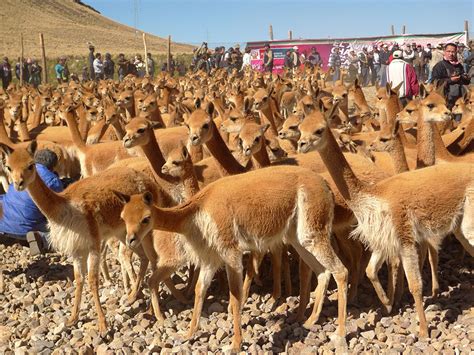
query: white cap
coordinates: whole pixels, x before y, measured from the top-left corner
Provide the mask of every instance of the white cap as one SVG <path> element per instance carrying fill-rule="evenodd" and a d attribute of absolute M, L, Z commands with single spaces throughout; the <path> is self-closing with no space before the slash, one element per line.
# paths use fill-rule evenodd
<path fill-rule="evenodd" d="M 393 52 L 393 58 L 403 58 L 403 52 L 401 50 L 397 50 Z"/>
<path fill-rule="evenodd" d="M 296 46 L 294 46 L 293 49 L 296 50 L 299 48 Z"/>

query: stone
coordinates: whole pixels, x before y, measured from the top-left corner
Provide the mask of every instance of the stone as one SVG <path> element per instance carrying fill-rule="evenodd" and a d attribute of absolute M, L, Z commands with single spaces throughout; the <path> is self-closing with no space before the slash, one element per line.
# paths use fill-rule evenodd
<path fill-rule="evenodd" d="M 365 331 L 360 333 L 362 337 L 366 338 L 364 339 L 373 340 L 375 337 L 375 331 L 373 330 L 368 330 L 370 331 Z"/>
<path fill-rule="evenodd" d="M 217 313 L 221 313 L 224 312 L 224 306 L 217 302 L 213 302 L 208 308 L 208 313 L 211 314 L 215 312 Z"/>

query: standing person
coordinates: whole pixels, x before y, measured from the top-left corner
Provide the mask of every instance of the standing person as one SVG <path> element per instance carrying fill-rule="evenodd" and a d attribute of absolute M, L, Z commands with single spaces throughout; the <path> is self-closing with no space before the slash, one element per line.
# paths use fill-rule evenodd
<path fill-rule="evenodd" d="M 445 88 L 445 95 L 447 102 L 447 106 L 450 110 L 453 107 L 456 100 L 463 95 L 463 85 L 469 85 L 470 81 L 469 77 L 464 71 L 463 65 L 457 60 L 457 46 L 453 43 L 449 43 L 444 46 L 444 52 L 443 59 L 434 66 L 432 72 L 432 79 L 441 81 L 446 83 Z"/>
<path fill-rule="evenodd" d="M 380 62 L 380 86 L 385 86 L 386 84 L 386 80 L 387 76 L 386 71 L 387 73 L 387 67 L 389 63 L 390 53 L 388 49 L 388 45 L 387 44 L 383 44 L 382 46 L 382 50 L 379 54 Z"/>
<path fill-rule="evenodd" d="M 443 46 L 442 44 L 438 44 L 436 48 L 432 51 L 431 50 L 429 51 L 430 55 L 430 57 L 426 56 L 425 59 L 425 63 L 428 59 L 430 59 L 428 65 L 427 64 L 428 72 L 428 83 L 431 83 L 433 80 L 432 76 L 433 70 L 436 65 L 437 64 L 443 60 L 444 54 L 443 50 Z"/>
<path fill-rule="evenodd" d="M 184 76 L 186 73 L 186 67 L 184 63 L 184 62 L 180 61 L 182 62 L 179 62 L 178 67 L 178 73 L 180 76 Z"/>
<path fill-rule="evenodd" d="M 374 45 L 373 50 L 374 65 L 372 75 L 372 85 L 375 85 L 376 82 L 380 84 L 381 79 L 379 75 L 380 75 L 381 69 L 380 57 L 380 53 L 379 49 L 377 45 Z"/>
<path fill-rule="evenodd" d="M 403 50 L 398 50 L 393 53 L 393 58 L 387 69 L 387 82 L 391 83 L 391 87 L 396 87 L 401 84 L 400 88 L 398 92 L 400 100 L 404 107 L 414 96 L 418 94 L 419 90 L 418 80 L 414 69 L 412 65 L 408 63 L 403 60 Z"/>
<path fill-rule="evenodd" d="M 374 66 L 374 53 L 373 48 L 372 46 L 367 49 L 367 55 L 366 53 L 367 58 L 368 68 L 368 73 L 367 86 L 369 82 L 370 82 L 372 86 L 375 85 L 376 77 L 376 72 Z"/>
<path fill-rule="evenodd" d="M 334 47 L 329 57 L 328 62 L 328 66 L 334 71 L 333 80 L 334 81 L 339 80 L 341 63 L 341 58 L 339 52 L 339 47 Z"/>
<path fill-rule="evenodd" d="M 155 62 L 152 57 L 151 53 L 147 53 L 147 61 L 149 74 L 151 78 L 153 78 L 155 74 Z M 170 67 L 170 73 L 173 77 L 173 73 L 174 69 L 172 71 Z"/>
<path fill-rule="evenodd" d="M 249 67 L 250 69 L 251 65 L 251 49 L 248 47 L 246 47 L 243 55 L 242 62 L 242 66 L 241 70 L 245 72 L 245 68 Z"/>
<path fill-rule="evenodd" d="M 424 82 L 425 80 L 423 66 L 424 68 L 423 57 L 423 51 L 420 44 L 419 46 L 414 47 L 414 50 L 415 56 L 413 60 L 413 66 L 415 70 L 418 80 Z"/>
<path fill-rule="evenodd" d="M 142 78 L 143 77 L 146 75 L 146 68 L 145 64 L 142 59 L 142 56 L 139 54 L 138 53 L 135 57 L 135 61 L 134 62 L 136 69 L 138 77 Z"/>
<path fill-rule="evenodd" d="M 301 63 L 300 61 L 300 57 L 297 46 L 294 46 L 292 49 L 291 55 L 292 61 L 292 68 L 294 72 L 298 69 Z"/>
<path fill-rule="evenodd" d="M 368 86 L 369 78 L 369 65 L 368 52 L 366 47 L 363 47 L 362 52 L 359 52 L 358 58 L 359 60 L 360 71 L 361 79 L 362 86 Z"/>
<path fill-rule="evenodd" d="M 94 71 L 94 76 L 96 81 L 98 81 L 104 79 L 104 67 L 101 54 L 100 53 L 96 53 L 95 55 L 95 59 L 93 63 Z"/>
<path fill-rule="evenodd" d="M 125 57 L 123 53 L 120 53 L 118 57 L 117 63 L 118 67 L 118 73 L 119 81 L 122 82 L 124 78 L 128 73 L 129 62 Z"/>
<path fill-rule="evenodd" d="M 22 66 L 22 74 L 23 82 L 26 83 L 28 82 L 29 78 L 28 66 L 26 61 L 24 58 L 23 61 L 20 65 L 21 58 L 18 58 L 18 60 L 15 66 L 15 73 L 18 80 L 20 79 L 20 66 L 21 64 Z"/>
<path fill-rule="evenodd" d="M 263 63 L 264 71 L 272 73 L 273 69 L 273 53 L 271 49 L 269 44 L 265 44 L 264 51 L 264 61 Z"/>
<path fill-rule="evenodd" d="M 2 81 L 2 86 L 5 91 L 8 87 L 8 86 L 12 80 L 12 73 L 11 66 L 9 62 L 8 57 L 4 57 L 3 60 L 2 64 L 0 66 L 0 74 Z"/>
<path fill-rule="evenodd" d="M 349 65 L 348 71 L 349 81 L 352 82 L 357 78 L 357 76 L 359 69 L 359 59 L 354 50 L 350 50 L 348 57 Z"/>
<path fill-rule="evenodd" d="M 31 62 L 30 71 L 30 76 L 29 83 L 34 86 L 33 87 L 37 88 L 41 83 L 41 79 L 42 67 L 38 64 L 36 60 L 33 59 Z"/>
<path fill-rule="evenodd" d="M 425 78 L 429 83 L 431 76 L 431 72 L 434 65 L 442 59 L 442 55 L 441 51 L 443 47 L 441 43 L 439 44 L 438 44 L 436 49 L 431 49 L 431 44 L 427 44 L 427 45 L 423 50 L 424 73 Z M 437 54 L 436 62 L 432 65 L 433 54 L 436 52 Z"/>
<path fill-rule="evenodd" d="M 67 80 L 64 80 L 65 75 L 64 71 L 65 67 L 65 59 L 64 57 L 60 57 L 58 60 L 57 64 L 55 66 L 55 70 L 56 78 L 59 84 L 60 84 L 66 81 Z"/>
<path fill-rule="evenodd" d="M 404 61 L 411 65 L 413 65 L 413 62 L 415 58 L 415 53 L 414 49 L 416 48 L 413 48 L 413 50 L 410 44 L 406 44 L 405 48 L 403 51 L 403 57 Z"/>
<path fill-rule="evenodd" d="M 131 58 L 128 63 L 128 67 L 127 74 L 131 74 L 136 77 L 138 76 L 138 73 L 137 68 L 135 64 L 135 59 L 133 58 Z"/>
<path fill-rule="evenodd" d="M 91 44 L 89 44 L 88 64 L 89 68 L 90 78 L 91 80 L 95 80 L 94 69 L 93 62 L 94 64 L 95 57 L 94 50 L 95 52 L 95 47 Z"/>
<path fill-rule="evenodd" d="M 240 44 L 236 44 L 234 47 L 234 58 L 233 63 L 234 61 L 234 67 L 239 70 L 242 66 L 243 59 L 243 55 L 241 51 L 240 50 Z"/>
<path fill-rule="evenodd" d="M 103 63 L 103 70 L 105 79 L 112 79 L 113 81 L 115 69 L 115 64 L 111 57 L 110 53 L 106 53 L 105 55 L 105 59 Z"/>
<path fill-rule="evenodd" d="M 320 54 L 315 47 L 311 47 L 311 52 L 308 57 L 308 61 L 306 62 L 309 62 L 311 67 L 321 67 L 323 64 L 322 58 Z"/>
<path fill-rule="evenodd" d="M 81 81 L 82 83 L 86 82 L 90 80 L 90 78 L 88 70 L 88 66 L 83 66 L 81 76 Z"/>
<path fill-rule="evenodd" d="M 287 72 L 290 73 L 292 72 L 293 64 L 292 56 L 291 55 L 291 50 L 287 50 L 285 54 L 284 61 L 284 68 L 287 69 Z"/>
<path fill-rule="evenodd" d="M 176 63 L 174 59 L 173 55 L 170 55 L 170 66 L 169 71 L 171 76 L 173 77 L 176 69 Z"/>

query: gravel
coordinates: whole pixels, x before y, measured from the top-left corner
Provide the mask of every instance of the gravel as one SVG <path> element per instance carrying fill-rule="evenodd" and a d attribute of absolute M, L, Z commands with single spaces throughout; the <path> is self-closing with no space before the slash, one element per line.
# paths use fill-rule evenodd
<path fill-rule="evenodd" d="M 71 261 L 57 254 L 30 258 L 28 249 L 19 245 L 0 245 L 0 260 L 5 276 L 5 293 L 0 295 L 0 353 L 11 354 L 35 353 L 44 354 L 73 353 L 77 354 L 154 353 L 207 352 L 220 353 L 232 338 L 232 326 L 227 314 L 228 290 L 214 281 L 209 290 L 203 309 L 200 329 L 193 340 L 184 339 L 192 314 L 192 305 L 184 305 L 173 299 L 166 288 L 160 290 L 160 307 L 166 319 L 162 326 L 155 323 L 154 317 L 147 313 L 150 301 L 148 289 L 143 290 L 144 297 L 128 306 L 122 285 L 119 264 L 111 255 L 107 258 L 113 281 L 111 285 L 101 287 L 100 295 L 110 329 L 108 336 L 103 339 L 98 335 L 95 309 L 87 284 L 84 288 L 83 300 L 78 324 L 69 328 L 65 325 L 70 314 L 73 294 Z M 392 315 L 387 316 L 383 313 L 372 287 L 366 278 L 360 286 L 357 302 L 348 306 L 347 337 L 348 352 L 389 353 L 472 353 L 474 349 L 474 259 L 467 255 L 460 259 L 460 247 L 453 242 L 445 241 L 440 253 L 440 296 L 435 299 L 425 296 L 425 307 L 429 328 L 430 339 L 420 339 L 416 336 L 418 328 L 412 297 L 406 289 L 400 307 L 395 307 Z M 294 320 L 299 298 L 294 294 L 271 310 L 270 294 L 272 289 L 270 261 L 265 258 L 261 269 L 263 286 L 252 285 L 251 294 L 242 312 L 243 351 L 253 353 L 261 352 L 316 353 L 329 354 L 339 350 L 330 338 L 336 327 L 337 303 L 326 299 L 319 322 L 307 330 Z M 430 293 L 430 273 L 427 265 L 423 272 L 426 296 Z M 297 264 L 292 262 L 293 290 L 298 291 Z M 175 282 L 187 282 L 187 271 L 182 270 Z M 380 274 L 382 282 L 386 283 L 386 272 L 384 267 Z M 331 280 L 329 294 L 336 288 Z M 177 284 L 177 288 L 184 288 L 185 284 Z"/>

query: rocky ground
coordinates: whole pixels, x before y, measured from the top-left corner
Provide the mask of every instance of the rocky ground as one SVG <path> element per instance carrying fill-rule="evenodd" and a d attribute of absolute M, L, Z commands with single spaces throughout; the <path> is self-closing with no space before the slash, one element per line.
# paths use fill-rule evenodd
<path fill-rule="evenodd" d="M 123 290 L 117 261 L 109 257 L 114 284 L 101 287 L 101 298 L 111 330 L 107 339 L 103 339 L 97 334 L 95 310 L 86 286 L 79 323 L 68 330 L 64 324 L 70 313 L 73 290 L 71 280 L 72 268 L 69 261 L 57 254 L 31 258 L 28 249 L 19 245 L 7 246 L 0 244 L 0 260 L 5 276 L 5 291 L 0 297 L 0 354 L 23 353 L 59 354 L 66 353 L 136 353 L 221 352 L 224 346 L 230 343 L 231 324 L 227 320 L 227 291 L 214 282 L 208 294 L 201 321 L 201 329 L 192 341 L 183 341 L 181 334 L 187 329 L 191 316 L 191 305 L 183 305 L 172 299 L 166 291 L 162 292 L 162 308 L 167 319 L 162 327 L 154 326 L 154 319 L 146 313 L 149 298 L 146 289 L 143 298 L 128 307 Z M 423 341 L 417 338 L 417 323 L 411 296 L 406 292 L 400 309 L 394 311 L 392 316 L 384 316 L 372 288 L 365 279 L 362 284 L 357 303 L 348 307 L 348 344 L 350 353 L 472 353 L 474 349 L 474 259 L 469 256 L 460 257 L 461 251 L 456 242 L 444 243 L 440 259 L 440 296 L 436 299 L 425 298 L 425 307 L 430 329 L 430 339 Z M 328 353 L 335 350 L 328 336 L 335 330 L 336 302 L 326 300 L 320 321 L 308 331 L 293 320 L 299 298 L 295 296 L 288 297 L 278 313 L 271 311 L 267 302 L 271 291 L 271 278 L 267 266 L 263 273 L 264 287 L 252 286 L 252 293 L 243 312 L 243 350 L 247 352 Z M 429 269 L 424 267 L 425 292 L 429 293 L 430 279 Z M 297 271 L 291 275 L 297 292 Z"/>

